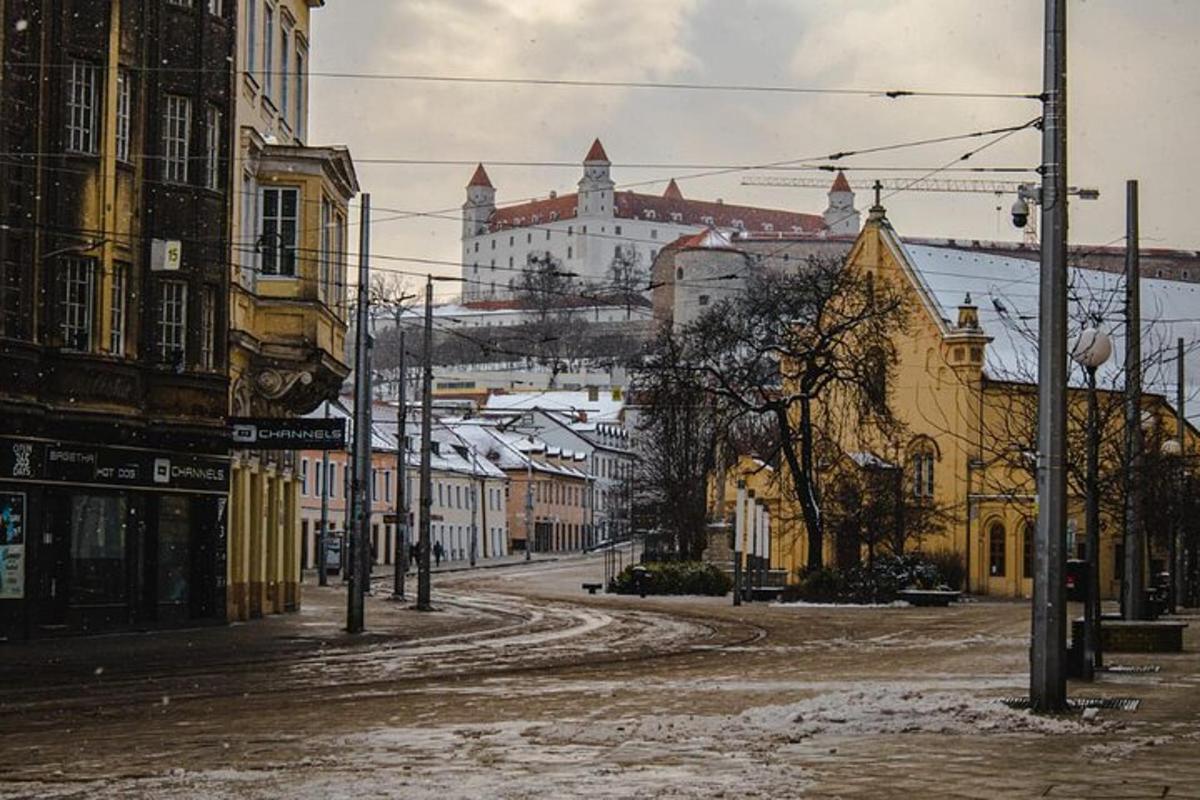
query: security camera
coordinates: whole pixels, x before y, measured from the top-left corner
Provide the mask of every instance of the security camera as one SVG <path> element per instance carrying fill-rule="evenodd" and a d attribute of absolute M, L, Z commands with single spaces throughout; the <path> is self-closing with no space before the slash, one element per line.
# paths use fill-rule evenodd
<path fill-rule="evenodd" d="M 1023 229 L 1027 224 L 1029 216 L 1029 206 L 1026 200 L 1019 196 L 1011 208 L 1012 221 L 1014 226 L 1019 229 Z"/>

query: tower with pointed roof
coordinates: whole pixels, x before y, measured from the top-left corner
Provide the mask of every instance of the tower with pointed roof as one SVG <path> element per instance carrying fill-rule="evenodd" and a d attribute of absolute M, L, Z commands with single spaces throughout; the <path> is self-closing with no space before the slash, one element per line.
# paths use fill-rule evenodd
<path fill-rule="evenodd" d="M 614 217 L 613 199 L 614 183 L 611 178 L 610 170 L 611 164 L 598 137 L 591 146 L 583 161 L 584 173 L 578 184 L 578 201 L 577 216 L 584 218 L 588 217 L 609 218 Z"/>
<path fill-rule="evenodd" d="M 466 188 L 466 201 L 463 206 L 463 239 L 478 236 L 487 232 L 489 221 L 495 210 L 495 190 L 483 165 L 479 163 Z"/>
<path fill-rule="evenodd" d="M 839 170 L 828 194 L 829 205 L 823 214 L 828 233 L 832 236 L 856 236 L 860 228 L 860 213 L 855 207 L 855 195 L 843 172 Z"/>

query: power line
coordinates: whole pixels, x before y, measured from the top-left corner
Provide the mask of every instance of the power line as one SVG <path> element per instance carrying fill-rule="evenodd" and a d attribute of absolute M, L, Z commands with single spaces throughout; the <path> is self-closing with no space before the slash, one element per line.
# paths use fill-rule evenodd
<path fill-rule="evenodd" d="M 272 77 L 280 75 L 340 80 L 391 81 L 398 82 L 530 86 L 576 88 L 619 88 L 655 90 L 867 97 L 893 100 L 907 98 L 1042 100 L 1041 93 L 1017 92 L 992 92 L 957 90 L 932 90 L 892 88 L 818 87 L 789 85 L 697 83 L 683 82 L 615 80 L 405 73 L 377 73 L 334 71 L 309 71 L 301 73 L 291 70 L 262 69 L 258 70 L 237 70 L 241 75 Z M 165 65 L 121 65 L 131 71 L 142 72 L 195 73 L 230 73 L 230 68 L 173 66 Z M 26 68 L 71 69 L 70 63 L 47 64 L 38 62 L 16 62 L 4 61 L 5 68 Z"/>

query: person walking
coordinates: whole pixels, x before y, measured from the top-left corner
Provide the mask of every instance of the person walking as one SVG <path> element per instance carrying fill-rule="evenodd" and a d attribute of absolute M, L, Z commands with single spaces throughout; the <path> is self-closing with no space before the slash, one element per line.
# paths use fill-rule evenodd
<path fill-rule="evenodd" d="M 440 566 L 440 562 L 442 559 L 444 552 L 443 544 L 438 540 L 433 547 L 433 554 L 435 558 L 435 566 Z"/>

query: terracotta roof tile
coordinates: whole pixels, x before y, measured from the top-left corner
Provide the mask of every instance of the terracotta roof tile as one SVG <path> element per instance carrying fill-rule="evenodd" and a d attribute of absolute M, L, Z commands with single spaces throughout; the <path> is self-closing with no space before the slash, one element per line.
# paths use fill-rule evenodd
<path fill-rule="evenodd" d="M 490 188 L 494 188 L 490 181 L 486 171 L 482 164 L 479 163 L 468 184 L 468 187 L 473 186 L 482 186 Z"/>
<path fill-rule="evenodd" d="M 584 160 L 585 162 L 598 161 L 608 162 L 609 160 L 599 139 L 596 137 Z"/>
<path fill-rule="evenodd" d="M 852 190 L 842 170 L 839 170 L 831 188 L 831 192 L 851 192 Z"/>

